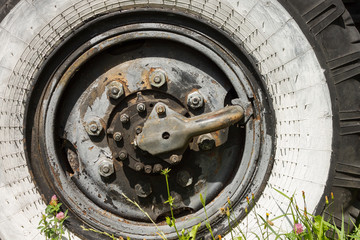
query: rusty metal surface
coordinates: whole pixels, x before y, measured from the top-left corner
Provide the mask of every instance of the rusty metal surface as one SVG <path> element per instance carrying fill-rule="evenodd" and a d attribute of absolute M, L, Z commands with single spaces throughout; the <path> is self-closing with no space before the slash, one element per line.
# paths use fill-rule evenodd
<path fill-rule="evenodd" d="M 185 151 L 191 138 L 199 135 L 216 131 L 227 127 L 240 121 L 243 116 L 243 108 L 240 106 L 228 106 L 222 109 L 212 112 L 196 116 L 197 117 L 187 118 L 180 114 L 174 111 L 166 105 L 162 103 L 158 103 L 154 108 L 147 120 L 146 120 L 141 133 L 136 138 L 136 143 L 139 148 L 150 153 L 150 154 L 155 155 L 163 154 L 179 150 Z M 166 113 L 159 115 L 155 109 L 160 106 L 164 106 Z"/>

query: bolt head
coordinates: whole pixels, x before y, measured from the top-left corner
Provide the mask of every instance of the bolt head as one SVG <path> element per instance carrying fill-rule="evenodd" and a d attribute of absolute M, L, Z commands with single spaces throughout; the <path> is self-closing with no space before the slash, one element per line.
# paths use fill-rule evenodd
<path fill-rule="evenodd" d="M 153 172 L 156 173 L 162 172 L 161 171 L 163 168 L 161 164 L 155 164 L 153 168 Z"/>
<path fill-rule="evenodd" d="M 143 198 L 147 197 L 152 193 L 152 189 L 150 183 L 147 183 L 141 182 L 135 185 L 135 191 L 137 195 L 138 196 Z"/>
<path fill-rule="evenodd" d="M 163 105 L 157 105 L 156 108 L 156 112 L 160 115 L 167 113 L 166 112 L 166 107 Z"/>
<path fill-rule="evenodd" d="M 202 135 L 199 137 L 197 142 L 200 149 L 204 151 L 212 150 L 215 146 L 215 141 L 211 135 L 207 134 L 206 135 Z"/>
<path fill-rule="evenodd" d="M 122 136 L 121 132 L 115 132 L 113 135 L 113 139 L 118 142 L 122 140 L 123 136 Z"/>
<path fill-rule="evenodd" d="M 120 82 L 114 81 L 108 85 L 108 96 L 113 99 L 117 99 L 121 97 L 124 93 L 123 86 Z"/>
<path fill-rule="evenodd" d="M 189 172 L 184 170 L 183 171 L 179 171 L 177 174 L 177 178 L 176 179 L 178 184 L 183 187 L 187 187 L 191 185 L 193 183 L 193 179 Z"/>
<path fill-rule="evenodd" d="M 158 88 L 162 87 L 166 82 L 167 77 L 166 72 L 160 69 L 156 69 L 150 74 L 149 79 L 151 85 Z"/>
<path fill-rule="evenodd" d="M 114 168 L 113 163 L 109 160 L 101 160 L 100 164 L 99 165 L 99 174 L 104 177 L 108 177 L 114 173 Z"/>
<path fill-rule="evenodd" d="M 150 174 L 152 171 L 152 166 L 150 165 L 145 165 L 144 169 L 145 173 Z"/>
<path fill-rule="evenodd" d="M 121 160 L 125 160 L 128 156 L 127 152 L 123 150 L 123 152 L 122 150 L 119 154 L 119 159 Z"/>
<path fill-rule="evenodd" d="M 144 167 L 145 166 L 141 163 L 136 163 L 135 166 L 135 170 L 137 171 L 141 171 Z"/>
<path fill-rule="evenodd" d="M 170 160 L 170 162 L 174 164 L 175 163 L 177 163 L 181 160 L 179 156 L 174 154 L 175 155 L 171 155 Z"/>
<path fill-rule="evenodd" d="M 197 91 L 188 95 L 187 99 L 187 103 L 189 107 L 193 109 L 197 109 L 203 107 L 204 103 L 204 99 L 202 95 Z"/>
<path fill-rule="evenodd" d="M 136 134 L 140 134 L 142 132 L 142 128 L 143 127 L 139 126 L 138 127 L 137 126 L 135 130 Z"/>
<path fill-rule="evenodd" d="M 120 121 L 124 124 L 128 123 L 130 121 L 130 117 L 126 114 L 122 114 L 120 117 Z"/>
<path fill-rule="evenodd" d="M 101 122 L 100 124 L 100 119 L 96 118 L 91 120 L 85 125 L 85 129 L 89 136 L 99 136 L 103 128 L 102 127 Z"/>
<path fill-rule="evenodd" d="M 144 112 L 146 109 L 146 107 L 144 103 L 141 103 L 137 104 L 137 111 L 140 112 Z"/>

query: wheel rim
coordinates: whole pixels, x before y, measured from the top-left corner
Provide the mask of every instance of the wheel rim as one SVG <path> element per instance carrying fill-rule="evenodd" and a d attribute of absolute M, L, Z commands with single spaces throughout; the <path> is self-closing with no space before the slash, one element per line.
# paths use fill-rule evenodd
<path fill-rule="evenodd" d="M 52 189 L 65 199 L 65 203 L 77 217 L 98 228 L 117 233 L 129 228 L 129 234 L 139 231 L 139 223 L 149 222 L 147 217 L 133 205 L 121 198 L 121 192 L 136 199 L 167 234 L 175 234 L 163 221 L 169 210 L 159 210 L 165 200 L 160 197 L 165 194 L 166 186 L 156 186 L 163 178 L 155 168 L 174 168 L 173 175 L 170 186 L 176 196 L 182 199 L 177 217 L 185 216 L 178 224 L 187 229 L 199 221 L 191 218 L 195 216 L 204 219 L 198 194 L 206 192 L 208 205 L 207 210 L 211 220 L 215 222 L 222 218 L 218 209 L 226 204 L 228 197 L 234 200 L 238 212 L 243 213 L 241 209 L 244 197 L 251 192 L 259 195 L 267 176 L 266 172 L 271 166 L 271 138 L 267 137 L 274 127 L 269 116 L 263 114 L 264 109 L 271 109 L 264 97 L 266 93 L 257 77 L 249 74 L 250 61 L 239 61 L 241 52 L 228 42 L 224 43 L 212 37 L 219 33 L 213 29 L 209 35 L 192 28 L 162 23 L 132 23 L 102 33 L 83 44 L 54 72 L 47 87 L 42 90 L 43 103 L 39 106 L 41 110 L 35 119 L 39 119 L 37 133 L 29 137 L 40 144 L 44 169 L 41 170 L 53 184 Z M 173 165 L 155 158 L 146 163 L 146 155 L 137 157 L 138 152 L 131 150 L 131 141 L 137 132 L 136 127 L 142 127 L 150 112 L 139 110 L 139 92 L 144 99 L 145 109 L 150 108 L 158 102 L 166 103 L 178 112 L 188 117 L 199 115 L 222 108 L 236 98 L 248 104 L 248 115 L 254 114 L 241 127 L 233 126 L 229 132 L 230 137 L 223 143 L 226 134 L 219 132 L 216 141 L 219 146 L 209 151 L 199 151 L 194 144 L 190 144 L 194 151 L 188 150 L 179 164 Z M 97 77 L 90 77 L 85 72 L 100 71 L 92 67 L 107 61 L 105 53 L 113 51 L 114 56 L 119 56 L 116 50 L 120 44 L 128 45 L 124 47 L 148 50 L 142 58 L 120 54 L 126 61 L 113 60 L 109 68 Z M 193 89 L 191 84 L 200 86 L 197 89 L 205 100 L 204 106 L 199 108 L 188 106 L 187 100 Z M 164 85 L 151 84 L 151 75 L 152 71 L 164 71 L 166 80 Z M 108 160 L 115 169 L 115 174 L 107 175 L 106 170 L 99 174 L 101 163 Z M 129 115 L 130 123 L 136 122 L 136 126 L 129 129 L 122 127 L 121 118 L 125 113 Z M 213 174 L 215 170 L 208 162 L 213 162 L 217 158 L 221 160 L 217 170 L 222 174 Z M 133 78 L 124 80 L 121 76 L 111 79 L 119 70 L 128 76 L 133 73 Z M 194 152 L 201 161 L 194 165 L 189 164 L 190 157 Z M 155 232 L 151 224 L 144 224 L 142 233 Z M 74 85 L 83 75 L 90 78 L 82 85 Z M 157 63 L 151 66 L 155 53 L 159 54 L 159 49 L 168 53 L 156 57 Z M 87 115 L 87 108 L 96 106 L 99 110 Z M 154 204 L 148 199 L 150 195 L 155 195 L 159 200 Z M 185 175 L 188 180 L 180 184 L 178 175 Z M 129 184 L 124 187 L 117 178 L 129 180 Z M 115 132 L 123 135 L 121 141 L 115 141 Z M 219 157 L 232 148 L 231 157 Z M 163 48 L 179 50 L 172 55 Z M 205 179 L 201 178 L 204 169 L 208 171 Z M 138 81 L 134 79 L 144 80 L 144 84 L 136 85 Z M 212 88 L 205 86 L 215 80 Z M 174 66 L 181 75 L 175 76 Z M 187 78 L 182 77 L 186 72 L 191 73 Z M 151 181 L 151 192 L 146 183 Z M 122 84 L 114 88 L 110 87 L 114 84 Z M 124 94 L 117 97 L 122 88 Z M 218 93 L 220 97 L 213 97 L 213 93 Z M 141 171 L 136 172 L 139 162 Z M 107 77 L 109 81 L 99 84 Z M 154 205 L 157 212 L 150 211 Z M 126 152 L 125 158 L 118 156 Z M 180 15 L 175 18 L 187 19 Z M 35 155 L 33 151 L 31 159 L 35 159 Z M 80 145 L 74 144 L 86 140 Z M 197 167 L 201 173 L 193 170 Z M 170 58 L 174 63 L 167 63 Z M 81 216 L 85 211 L 87 216 Z M 45 135 L 45 139 L 38 138 Z"/>

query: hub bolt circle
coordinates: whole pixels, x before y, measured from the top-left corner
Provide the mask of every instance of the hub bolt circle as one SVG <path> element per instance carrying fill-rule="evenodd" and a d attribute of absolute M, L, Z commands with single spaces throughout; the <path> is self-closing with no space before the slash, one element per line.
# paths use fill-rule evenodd
<path fill-rule="evenodd" d="M 114 140 L 118 142 L 122 140 L 123 136 L 122 136 L 121 132 L 115 132 L 113 135 Z"/>
<path fill-rule="evenodd" d="M 127 152 L 123 150 L 119 153 L 119 159 L 121 160 L 125 160 L 128 156 Z"/>
<path fill-rule="evenodd" d="M 128 123 L 130 121 L 130 117 L 126 114 L 122 114 L 120 117 L 120 121 L 124 124 Z"/>
<path fill-rule="evenodd" d="M 144 103 L 141 103 L 137 104 L 137 111 L 140 112 L 144 112 L 146 109 L 146 107 Z"/>

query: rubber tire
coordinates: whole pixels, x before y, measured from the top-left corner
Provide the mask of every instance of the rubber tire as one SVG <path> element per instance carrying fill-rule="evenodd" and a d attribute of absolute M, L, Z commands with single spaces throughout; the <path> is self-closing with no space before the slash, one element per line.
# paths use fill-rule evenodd
<path fill-rule="evenodd" d="M 334 192 L 336 202 L 334 206 L 335 216 L 340 220 L 343 209 L 346 222 L 351 227 L 351 221 L 359 220 L 360 204 L 360 143 L 359 139 L 360 129 L 360 36 L 351 19 L 340 0 L 257 1 L 220 1 L 212 0 L 199 3 L 198 1 L 177 1 L 180 9 L 185 9 L 192 14 L 196 11 L 213 26 L 217 26 L 237 41 L 241 40 L 251 57 L 256 62 L 271 95 L 278 123 L 276 127 L 276 153 L 274 165 L 270 178 L 262 196 L 258 199 L 259 213 L 269 212 L 272 216 L 280 215 L 281 211 L 277 206 L 284 206 L 288 203 L 273 191 L 274 187 L 289 195 L 304 190 L 307 197 L 307 207 L 310 212 L 321 212 L 325 204 L 324 196 Z M 2 43 L 0 49 L 0 238 L 4 240 L 11 239 L 42 239 L 36 228 L 45 206 L 44 200 L 50 196 L 41 196 L 32 180 L 31 174 L 28 169 L 23 140 L 23 120 L 28 93 L 33 83 L 33 77 L 44 58 L 65 35 L 88 19 L 111 10 L 111 2 L 118 7 L 122 1 L 107 1 L 107 5 L 100 1 L 59 1 L 37 0 L 31 2 L 11 0 L 2 3 L 0 10 L 0 39 Z M 292 88 L 300 82 L 306 90 L 302 89 L 297 102 L 291 106 L 291 94 L 297 95 L 297 90 Z M 153 0 L 151 7 L 161 7 L 175 2 Z M 247 224 L 254 224 L 250 214 Z M 236 23 L 242 23 L 244 28 L 238 29 Z M 285 30 L 296 32 L 295 37 Z M 317 99 L 310 99 L 313 94 L 317 94 Z M 247 17 L 243 22 L 241 15 Z M 70 15 L 77 11 L 77 16 Z"/>

